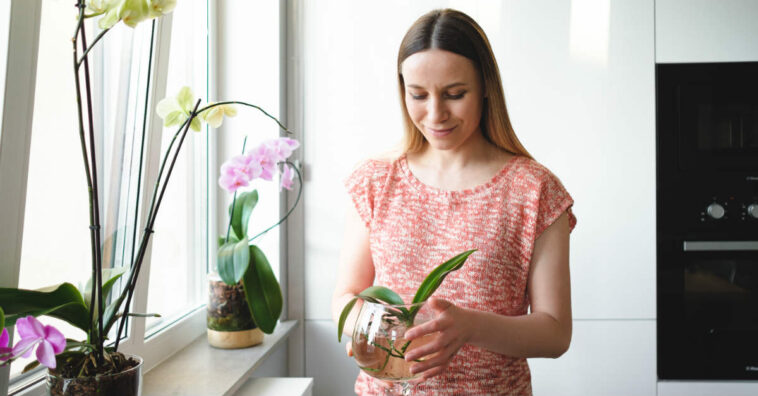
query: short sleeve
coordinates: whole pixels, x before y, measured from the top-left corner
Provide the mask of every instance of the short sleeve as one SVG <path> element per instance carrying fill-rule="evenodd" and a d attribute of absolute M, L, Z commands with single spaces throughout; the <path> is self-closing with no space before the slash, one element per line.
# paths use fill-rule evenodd
<path fill-rule="evenodd" d="M 376 184 L 379 182 L 381 170 L 377 161 L 370 160 L 362 163 L 346 178 L 344 183 L 348 193 L 361 219 L 368 229 L 369 227 L 373 218 L 374 206 L 378 189 Z"/>
<path fill-rule="evenodd" d="M 551 225 L 566 211 L 569 217 L 569 231 L 573 230 L 577 221 L 572 211 L 572 207 L 574 203 L 573 199 L 558 178 L 548 170 L 546 168 L 544 173 L 541 178 L 539 196 L 538 209 L 535 233 L 537 238 L 541 235 L 543 231 Z"/>

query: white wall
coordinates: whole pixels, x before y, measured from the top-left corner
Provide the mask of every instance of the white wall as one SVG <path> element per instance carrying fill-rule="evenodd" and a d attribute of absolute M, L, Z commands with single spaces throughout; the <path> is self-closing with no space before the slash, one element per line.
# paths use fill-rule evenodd
<path fill-rule="evenodd" d="M 572 236 L 571 261 L 575 334 L 572 349 L 561 360 L 532 359 L 535 394 L 565 394 L 569 388 L 578 394 L 655 394 L 655 236 L 654 13 L 654 1 L 551 1 L 387 1 L 322 1 L 305 3 L 305 110 L 306 159 L 310 172 L 306 208 L 306 375 L 315 377 L 314 395 L 351 394 L 356 368 L 337 341 L 329 309 L 342 233 L 342 218 L 346 200 L 342 181 L 357 161 L 392 146 L 401 136 L 400 114 L 395 77 L 396 52 L 405 31 L 417 17 L 436 7 L 458 8 L 475 18 L 487 32 L 501 68 L 509 110 L 518 135 L 533 155 L 559 176 L 576 201 L 574 209 L 579 222 Z"/>

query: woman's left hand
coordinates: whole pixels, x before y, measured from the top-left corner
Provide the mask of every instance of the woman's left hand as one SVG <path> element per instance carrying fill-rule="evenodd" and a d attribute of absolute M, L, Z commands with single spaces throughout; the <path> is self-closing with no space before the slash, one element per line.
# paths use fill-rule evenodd
<path fill-rule="evenodd" d="M 437 333 L 435 337 L 431 342 L 409 351 L 405 354 L 405 360 L 409 361 L 426 357 L 424 361 L 412 365 L 410 370 L 414 374 L 422 372 L 423 378 L 429 378 L 444 373 L 453 358 L 462 346 L 466 344 L 472 336 L 473 328 L 468 310 L 457 306 L 448 301 L 437 298 L 432 298 L 428 301 L 429 307 L 435 312 L 435 319 L 412 328 L 405 333 L 405 340 L 411 340 L 423 337 L 424 335 Z"/>

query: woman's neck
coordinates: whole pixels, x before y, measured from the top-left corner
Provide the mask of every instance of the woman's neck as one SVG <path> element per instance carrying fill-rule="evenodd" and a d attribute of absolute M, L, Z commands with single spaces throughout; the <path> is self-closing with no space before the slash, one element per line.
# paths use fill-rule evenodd
<path fill-rule="evenodd" d="M 481 134 L 480 138 L 454 149 L 444 150 L 438 150 L 426 144 L 422 150 L 416 153 L 411 153 L 406 156 L 409 168 L 416 178 L 428 185 L 447 190 L 458 190 L 472 187 L 488 181 L 502 169 L 505 164 L 513 155 L 489 143 Z"/>

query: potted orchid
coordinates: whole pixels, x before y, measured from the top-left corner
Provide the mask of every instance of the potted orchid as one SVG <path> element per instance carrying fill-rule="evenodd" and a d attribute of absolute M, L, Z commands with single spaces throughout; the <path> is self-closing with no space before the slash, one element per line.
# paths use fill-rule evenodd
<path fill-rule="evenodd" d="M 34 353 L 38 359 L 26 367 L 27 371 L 40 364 L 48 367 L 47 385 L 50 395 L 85 395 L 134 396 L 140 394 L 142 358 L 119 352 L 120 341 L 124 338 L 125 323 L 129 317 L 144 317 L 150 314 L 130 312 L 132 298 L 166 189 L 189 129 L 200 131 L 204 122 L 214 129 L 220 126 L 225 116 L 235 116 L 237 104 L 258 110 L 278 124 L 285 132 L 290 133 L 278 120 L 259 107 L 245 102 L 229 101 L 202 105 L 185 86 L 176 97 L 164 99 L 157 105 L 156 111 L 164 120 L 164 126 L 178 126 L 173 138 L 164 153 L 153 185 L 136 253 L 129 267 L 122 270 L 103 268 L 103 251 L 96 151 L 89 58 L 91 51 L 119 21 L 132 28 L 140 22 L 159 17 L 172 11 L 176 0 L 89 0 L 77 0 L 76 5 L 78 14 L 73 43 L 73 65 L 77 103 L 78 129 L 88 191 L 92 269 L 90 282 L 82 290 L 67 282 L 41 291 L 0 287 L 0 365 Z M 267 144 L 275 153 L 267 153 L 265 165 L 266 177 L 273 177 L 282 165 L 282 185 L 288 188 L 292 186 L 293 170 L 289 163 L 282 164 L 297 145 L 292 139 Z M 54 327 L 42 325 L 37 316 L 48 316 L 65 321 L 86 333 L 86 339 L 79 341 L 67 339 Z M 243 282 L 278 290 L 276 280 L 259 271 L 243 271 Z M 255 175 L 255 165 L 248 163 L 248 168 L 226 167 L 220 179 L 242 186 L 246 179 L 236 172 L 248 172 L 244 176 Z M 233 219 L 249 217 L 249 197 L 231 217 L 233 225 L 242 231 L 227 236 L 228 242 L 246 239 L 245 229 Z M 100 17 L 98 24 L 102 31 L 87 45 L 84 19 Z M 15 326 L 21 338 L 12 348 L 9 344 L 9 334 L 5 327 Z M 236 278 L 240 261 L 236 257 L 230 261 Z M 261 328 L 269 329 L 271 323 L 257 317 Z M 255 269 L 265 267 L 258 261 L 248 258 L 248 263 L 255 263 Z M 269 316 L 275 324 L 281 310 L 281 303 L 278 312 Z M 115 288 L 118 280 L 123 282 L 123 289 Z M 252 254 L 256 259 L 263 254 L 256 251 Z M 239 255 L 238 249 L 232 249 L 235 256 Z M 263 297 L 271 295 L 265 290 Z"/>
<path fill-rule="evenodd" d="M 219 185 L 227 191 L 235 195 L 229 207 L 229 221 L 225 236 L 219 239 L 217 273 L 209 276 L 209 302 L 207 306 L 207 335 L 209 343 L 215 347 L 228 349 L 249 347 L 261 343 L 264 333 L 272 333 L 281 314 L 283 301 L 281 290 L 263 250 L 252 243 L 257 239 L 286 220 L 298 204 L 302 191 L 302 177 L 297 167 L 287 160 L 299 144 L 296 140 L 284 137 L 267 141 L 245 153 L 246 139 L 243 145 L 243 153 L 222 164 Z M 280 189 L 292 189 L 294 177 L 297 173 L 299 190 L 293 205 L 279 221 L 262 231 L 250 237 L 248 227 L 252 212 L 258 202 L 257 189 L 240 193 L 239 189 L 249 186 L 253 180 L 260 179 L 270 181 L 281 168 Z"/>

